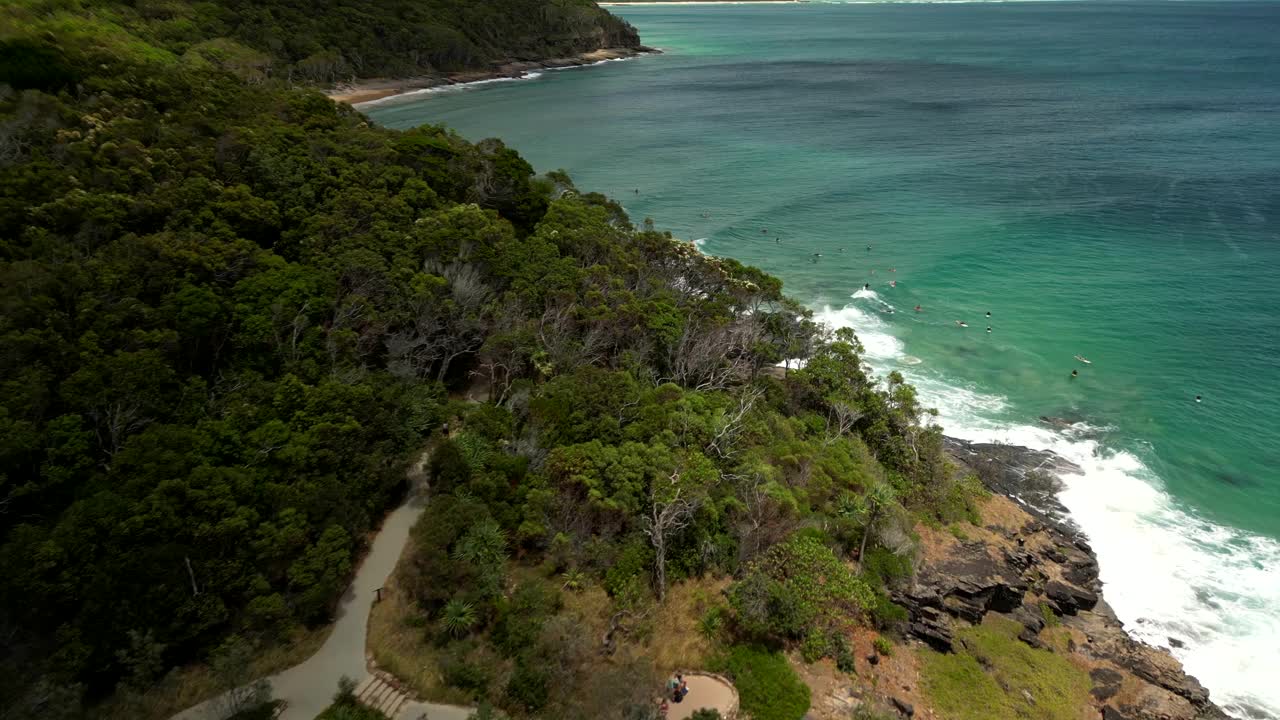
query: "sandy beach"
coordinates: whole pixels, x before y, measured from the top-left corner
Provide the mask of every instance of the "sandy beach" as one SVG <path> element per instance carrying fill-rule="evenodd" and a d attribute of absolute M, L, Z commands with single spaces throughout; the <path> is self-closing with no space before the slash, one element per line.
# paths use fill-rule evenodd
<path fill-rule="evenodd" d="M 539 61 L 515 61 L 502 64 L 489 71 L 480 70 L 452 73 L 445 75 L 428 75 L 399 78 L 370 78 L 336 85 L 325 93 L 333 100 L 354 105 L 371 102 L 418 90 L 449 85 L 454 85 L 506 78 L 518 78 L 537 70 L 584 66 L 606 61 L 626 59 L 661 52 L 653 48 L 641 46 L 640 48 L 605 48 L 573 56 Z"/>

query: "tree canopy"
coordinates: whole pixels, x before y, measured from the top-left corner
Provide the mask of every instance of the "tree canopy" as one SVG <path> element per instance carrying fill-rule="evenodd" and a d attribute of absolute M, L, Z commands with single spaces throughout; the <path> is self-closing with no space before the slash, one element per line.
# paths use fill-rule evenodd
<path fill-rule="evenodd" d="M 556 639 L 556 593 L 514 582 L 513 564 L 532 562 L 601 581 L 621 607 L 663 590 L 671 580 L 706 573 L 740 574 L 738 626 L 791 639 L 829 598 L 813 588 L 813 575 L 828 576 L 850 604 L 821 619 L 833 627 L 889 602 L 845 563 L 884 546 L 899 513 L 965 505 L 942 460 L 939 432 L 900 377 L 871 378 L 851 334 L 829 334 L 766 273 L 631 222 L 617 202 L 577 189 L 563 172 L 541 175 L 498 139 L 469 143 L 441 126 L 391 132 L 312 90 L 249 78 L 225 61 L 265 53 L 295 66 L 326 47 L 374 47 L 396 13 L 457 23 L 481 54 L 548 51 L 513 40 L 520 9 L 554 25 L 590 2 L 510 0 L 500 3 L 105 3 L 23 0 L 0 12 L 21 21 L 0 38 L 0 629 L 0 700 L 20 717 L 43 717 L 49 697 L 92 702 L 121 686 L 143 690 L 170 667 L 207 658 L 231 637 L 271 644 L 296 626 L 325 624 L 369 532 L 405 491 L 405 470 L 446 420 L 454 432 L 432 445 L 430 519 L 414 530 L 413 598 L 453 644 L 489 637 L 510 673 L 491 693 L 462 649 L 446 676 L 517 715 L 562 703 L 544 669 L 584 661 Z M 636 684 L 602 674 L 599 698 L 636 694 Z M 796 357 L 809 364 L 785 377 L 769 368 Z M 277 46 L 294 28 L 319 26 L 311 35 Z M 521 32 L 571 44 L 539 24 Z M 507 29 L 483 19 L 503 11 Z M 770 620 L 770 606 L 794 613 Z"/>

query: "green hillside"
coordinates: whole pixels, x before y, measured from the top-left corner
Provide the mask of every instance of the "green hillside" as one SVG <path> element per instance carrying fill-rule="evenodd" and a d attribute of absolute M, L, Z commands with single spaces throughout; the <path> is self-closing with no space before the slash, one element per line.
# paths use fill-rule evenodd
<path fill-rule="evenodd" d="M 654 604 L 676 579 L 739 573 L 728 615 L 743 641 L 809 642 L 852 622 L 894 622 L 902 613 L 884 597 L 882 570 L 854 577 L 841 560 L 864 553 L 886 569 L 916 516 L 962 517 L 972 493 L 948 474 L 938 432 L 899 376 L 879 385 L 868 378 L 852 335 L 824 335 L 772 277 L 631 222 L 614 201 L 575 187 L 562 172 L 543 177 L 498 140 L 469 143 L 442 128 L 387 131 L 317 92 L 248 77 L 202 55 L 214 46 L 247 57 L 226 35 L 300 65 L 335 36 L 275 46 L 276 26 L 231 16 L 226 3 L 89 4 L 41 2 L 8 6 L 0 63 L 0 631 L 0 701 L 13 718 L 76 717 L 108 698 L 125 715 L 176 666 L 204 661 L 234 641 L 265 651 L 287 641 L 294 629 L 326 624 L 370 531 L 403 494 L 409 462 L 434 443 L 432 517 L 416 534 L 414 603 L 429 617 L 431 642 L 498 653 L 514 674 L 493 684 L 491 697 L 518 715 L 553 706 L 574 717 L 573 673 L 547 685 L 548 648 L 509 592 L 514 573 L 572 573 L 577 582 L 603 584 L 620 608 Z M 509 18 L 465 42 L 484 56 L 546 49 Z M 350 34 L 349 48 L 377 43 L 332 7 L 306 20 Z M 307 24 L 284 3 L 254 4 L 280 24 Z M 807 369 L 782 378 L 769 367 L 788 357 L 808 357 Z M 536 607 L 558 608 L 560 580 L 538 591 Z M 529 3 L 542 17 L 554 23 L 565 3 Z M 492 398 L 477 405 L 461 400 L 470 390 Z M 438 439 L 447 421 L 455 439 Z"/>
<path fill-rule="evenodd" d="M 1 10 L 0 37 L 13 34 L 109 45 L 119 42 L 138 52 L 149 52 L 191 65 L 209 64 L 233 71 L 252 83 L 270 78 L 326 84 L 355 77 L 402 76 L 436 72 L 486 68 L 503 61 L 560 57 L 608 47 L 638 47 L 640 38 L 632 26 L 600 9 L 592 0 L 270 0 L 217 0 L 209 3 L 186 0 L 14 0 Z M 10 54 L 10 63 L 30 64 L 35 59 Z"/>

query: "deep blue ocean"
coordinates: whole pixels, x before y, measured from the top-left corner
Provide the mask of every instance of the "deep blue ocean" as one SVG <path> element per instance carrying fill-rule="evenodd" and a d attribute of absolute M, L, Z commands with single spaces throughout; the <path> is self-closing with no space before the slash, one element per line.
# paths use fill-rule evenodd
<path fill-rule="evenodd" d="M 609 9 L 629 19 L 663 55 L 407 97 L 361 106 L 375 121 L 394 128 L 444 122 L 471 139 L 499 136 L 542 170 L 567 168 L 581 187 L 610 193 L 631 212 L 703 247 L 766 268 L 829 323 L 856 328 L 874 368 L 904 370 L 953 436 L 1052 448 L 1081 466 L 1061 497 L 1099 552 L 1106 597 L 1137 637 L 1173 650 L 1221 703 L 1240 717 L 1280 717 L 1280 321 L 1280 4 L 1265 2 L 995 2 L 991 3 L 635 6 Z"/>

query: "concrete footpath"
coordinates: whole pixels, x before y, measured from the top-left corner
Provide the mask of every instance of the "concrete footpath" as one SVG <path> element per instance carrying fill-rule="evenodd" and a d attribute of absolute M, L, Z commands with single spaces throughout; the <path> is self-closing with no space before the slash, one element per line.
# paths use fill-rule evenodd
<path fill-rule="evenodd" d="M 346 676 L 361 684 L 370 676 L 366 661 L 367 624 L 376 589 L 385 586 L 408 541 L 410 530 L 425 507 L 425 491 L 413 490 L 403 504 L 388 515 L 360 566 L 352 583 L 339 602 L 332 631 L 320 649 L 304 662 L 267 678 L 271 685 L 273 698 L 288 702 L 280 720 L 312 720 L 331 704 L 341 678 Z M 472 711 L 467 708 L 409 701 L 401 706 L 394 720 L 465 720 Z M 173 716 L 171 720 L 222 720 L 225 709 L 225 695 L 213 698 Z"/>

